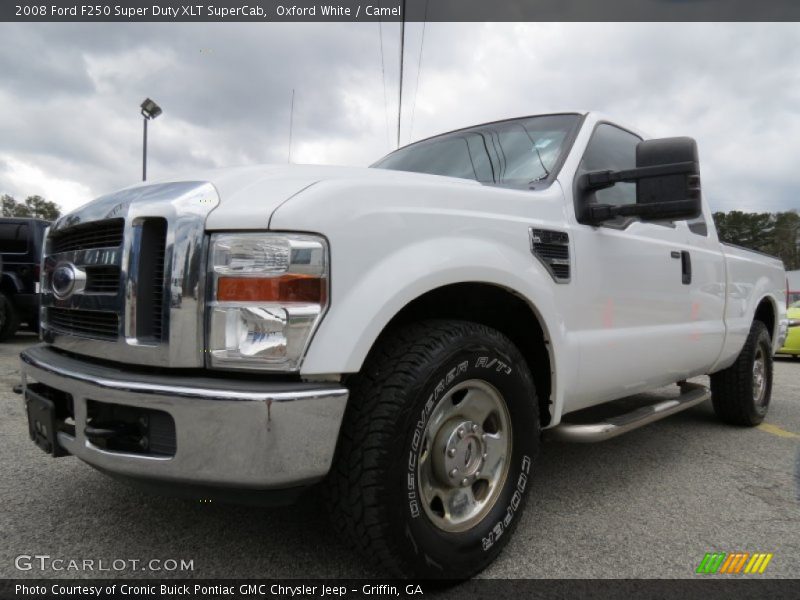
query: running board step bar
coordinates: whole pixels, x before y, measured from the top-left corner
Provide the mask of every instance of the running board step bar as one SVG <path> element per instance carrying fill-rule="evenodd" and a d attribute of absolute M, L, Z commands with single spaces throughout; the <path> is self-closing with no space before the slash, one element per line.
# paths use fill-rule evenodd
<path fill-rule="evenodd" d="M 628 413 L 613 417 L 598 423 L 582 424 L 567 423 L 563 422 L 555 427 L 546 431 L 547 437 L 558 441 L 588 443 L 604 441 L 623 434 L 677 413 L 708 400 L 711 396 L 710 390 L 702 385 L 690 383 L 682 383 L 680 396 L 651 405 L 638 408 Z"/>

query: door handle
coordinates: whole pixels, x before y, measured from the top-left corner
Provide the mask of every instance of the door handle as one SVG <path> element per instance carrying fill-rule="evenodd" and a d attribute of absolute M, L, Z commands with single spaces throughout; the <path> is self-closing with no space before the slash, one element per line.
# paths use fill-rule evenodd
<path fill-rule="evenodd" d="M 692 272 L 691 257 L 689 252 L 684 250 L 681 253 L 682 283 L 685 285 L 688 285 L 692 283 Z"/>
<path fill-rule="evenodd" d="M 691 284 L 692 280 L 692 274 L 691 257 L 689 251 L 671 251 L 670 254 L 671 258 L 681 260 L 682 282 L 685 286 Z"/>

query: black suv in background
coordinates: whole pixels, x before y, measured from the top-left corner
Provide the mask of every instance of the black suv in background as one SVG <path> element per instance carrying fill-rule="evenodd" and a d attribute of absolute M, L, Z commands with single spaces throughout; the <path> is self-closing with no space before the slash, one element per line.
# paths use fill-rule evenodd
<path fill-rule="evenodd" d="M 21 323 L 26 323 L 31 330 L 38 331 L 39 317 L 39 281 L 41 253 L 45 230 L 50 222 L 33 218 L 0 218 L 0 256 L 2 260 L 0 282 L 0 341 L 4 341 L 13 336 Z"/>

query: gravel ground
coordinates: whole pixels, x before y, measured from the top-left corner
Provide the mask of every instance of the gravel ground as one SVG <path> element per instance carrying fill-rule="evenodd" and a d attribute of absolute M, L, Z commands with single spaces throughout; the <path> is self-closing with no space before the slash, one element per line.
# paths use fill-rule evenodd
<path fill-rule="evenodd" d="M 498 560 L 481 575 L 488 578 L 690 578 L 706 551 L 774 552 L 765 577 L 797 577 L 800 554 L 800 360 L 776 359 L 772 405 L 766 424 L 751 430 L 718 424 L 708 403 L 597 446 L 547 442 L 536 467 L 531 496 L 513 539 Z M 22 335 L 0 347 L 0 438 L 3 444 L 0 453 L 0 577 L 188 576 L 205 578 L 226 577 L 370 577 L 359 558 L 346 549 L 331 532 L 319 498 L 310 494 L 292 507 L 266 509 L 202 503 L 147 495 L 108 478 L 73 458 L 51 459 L 28 439 L 22 400 L 10 390 L 19 381 L 17 354 L 36 338 Z M 17 571 L 14 558 L 21 554 L 80 560 L 151 559 L 193 560 L 194 571 L 169 574 L 141 569 L 110 573 L 41 570 Z"/>

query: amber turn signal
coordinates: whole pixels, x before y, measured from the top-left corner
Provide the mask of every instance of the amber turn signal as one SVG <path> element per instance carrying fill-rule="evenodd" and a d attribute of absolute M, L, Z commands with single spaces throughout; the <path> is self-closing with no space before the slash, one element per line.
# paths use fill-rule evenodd
<path fill-rule="evenodd" d="M 220 277 L 217 281 L 217 301 L 274 302 L 302 302 L 324 304 L 326 291 L 325 280 L 316 276 L 297 274 L 288 274 L 283 276 L 268 278 L 238 277 Z"/>

